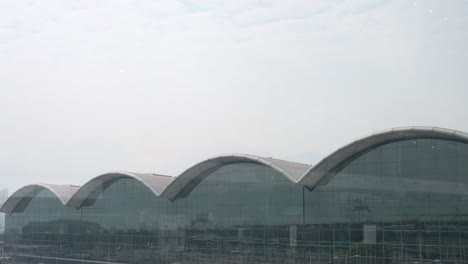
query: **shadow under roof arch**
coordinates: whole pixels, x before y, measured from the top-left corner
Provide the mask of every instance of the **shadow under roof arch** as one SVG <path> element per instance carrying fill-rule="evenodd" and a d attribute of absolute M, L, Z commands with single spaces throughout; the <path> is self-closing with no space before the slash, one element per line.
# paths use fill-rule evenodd
<path fill-rule="evenodd" d="M 137 173 L 122 171 L 115 171 L 100 175 L 86 182 L 71 198 L 66 205 L 78 208 L 92 205 L 101 194 L 104 191 L 111 185 L 120 179 L 129 178 L 138 181 L 144 185 L 145 185 L 157 198 L 160 194 L 174 178 L 169 176 L 150 173 Z"/>
<path fill-rule="evenodd" d="M 433 127 L 401 127 L 377 132 L 368 136 L 358 139 L 349 144 L 345 145 L 323 159 L 318 163 L 307 171 L 298 182 L 311 190 L 317 186 L 325 184 L 347 165 L 354 160 L 367 152 L 380 146 L 395 142 L 416 139 L 437 139 L 458 142 L 468 144 L 468 134 L 460 131 L 443 128 Z"/>
<path fill-rule="evenodd" d="M 24 210 L 35 196 L 42 190 L 47 190 L 53 193 L 60 201 L 64 205 L 66 205 L 70 199 L 78 190 L 80 186 L 68 185 L 60 185 L 40 183 L 33 184 L 27 185 L 19 189 L 15 192 L 5 201 L 0 209 L 0 212 L 8 213 L 9 214 L 19 212 L 23 212 Z"/>
<path fill-rule="evenodd" d="M 310 167 L 310 165 L 271 158 L 262 157 L 246 154 L 224 154 L 203 161 L 196 164 L 186 170 L 173 180 L 161 194 L 160 196 L 172 200 L 176 199 L 178 197 L 185 197 L 206 177 L 223 166 L 238 163 L 249 163 L 256 164 L 268 167 L 278 172 L 295 184 Z"/>

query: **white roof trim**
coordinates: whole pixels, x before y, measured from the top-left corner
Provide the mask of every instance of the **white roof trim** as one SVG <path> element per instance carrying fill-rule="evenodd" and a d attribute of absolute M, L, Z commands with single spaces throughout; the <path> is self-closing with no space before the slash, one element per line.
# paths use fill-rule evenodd
<path fill-rule="evenodd" d="M 26 207 L 34 196 L 41 190 L 48 190 L 54 194 L 60 201 L 65 206 L 69 200 L 72 196 L 79 188 L 79 186 L 67 185 L 59 185 L 40 183 L 34 183 L 36 184 L 27 185 L 19 189 L 14 193 L 5 201 L 0 209 L 0 212 L 9 213 L 18 212 L 22 212 Z"/>
<path fill-rule="evenodd" d="M 438 139 L 468 143 L 468 134 L 460 131 L 434 127 L 402 127 L 400 128 L 395 128 L 378 132 L 356 140 L 355 141 L 340 148 L 320 161 L 319 163 L 309 169 L 302 177 L 299 181 L 299 183 L 311 189 L 318 185 L 321 180 L 325 178 L 331 178 L 348 163 L 373 148 L 394 142 L 415 139 L 420 139 L 424 138 L 431 139 Z"/>
<path fill-rule="evenodd" d="M 17 205 L 30 203 L 27 199 L 32 199 L 37 192 L 37 188 L 47 189 L 54 193 L 61 202 L 67 206 L 80 207 L 88 203 L 92 204 L 95 200 L 106 188 L 119 179 L 126 178 L 132 178 L 144 184 L 155 196 L 167 198 L 172 200 L 179 196 L 182 197 L 188 193 L 194 188 L 209 174 L 225 165 L 239 163 L 253 163 L 268 167 L 276 171 L 294 183 L 300 184 L 312 189 L 325 179 L 330 179 L 345 166 L 361 155 L 372 149 L 389 143 L 406 140 L 423 138 L 449 140 L 468 144 L 468 134 L 460 131 L 434 127 L 404 127 L 381 131 L 359 139 L 342 147 L 326 157 L 313 167 L 304 164 L 246 154 L 226 154 L 214 157 L 195 164 L 175 178 L 163 175 L 134 173 L 122 171 L 109 172 L 96 177 L 89 181 L 82 187 L 63 185 L 42 184 L 42 183 L 28 185 L 20 189 L 10 196 L 0 209 L 0 211 L 10 213 L 21 209 Z"/>
<path fill-rule="evenodd" d="M 92 204 L 101 193 L 114 182 L 123 178 L 131 178 L 140 182 L 145 185 L 157 198 L 160 194 L 173 179 L 172 177 L 168 176 L 153 174 L 145 174 L 122 171 L 115 171 L 100 175 L 90 180 L 81 187 L 71 198 L 66 205 L 79 208 L 84 205 Z"/>
<path fill-rule="evenodd" d="M 210 173 L 225 165 L 237 163 L 253 163 L 269 167 L 284 176 L 292 182 L 296 183 L 300 177 L 311 166 L 304 164 L 270 158 L 266 158 L 247 154 L 235 154 L 225 154 L 208 159 L 198 163 L 186 170 L 173 180 L 161 194 L 160 196 L 173 200 L 183 192 L 189 192 L 203 179 Z M 194 185 L 191 189 L 190 184 Z"/>

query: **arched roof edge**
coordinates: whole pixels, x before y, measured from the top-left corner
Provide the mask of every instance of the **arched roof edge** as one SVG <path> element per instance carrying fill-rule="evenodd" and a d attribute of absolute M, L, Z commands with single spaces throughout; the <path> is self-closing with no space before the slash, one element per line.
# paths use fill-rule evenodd
<path fill-rule="evenodd" d="M 301 178 L 298 183 L 305 186 L 310 189 L 314 188 L 322 179 L 328 175 L 336 173 L 336 169 L 349 160 L 353 160 L 370 149 L 390 143 L 404 140 L 430 138 L 435 139 L 440 139 L 460 142 L 468 144 L 468 134 L 461 131 L 438 127 L 414 126 L 410 127 L 400 127 L 379 131 L 364 137 L 359 138 L 344 146 L 339 148 L 324 158 L 314 166 L 311 167 Z"/>
<path fill-rule="evenodd" d="M 170 183 L 165 190 L 161 193 L 160 197 L 168 198 L 172 200 L 176 198 L 187 186 L 205 172 L 218 168 L 224 165 L 239 163 L 254 163 L 268 167 L 278 172 L 292 182 L 297 183 L 297 178 L 295 177 L 285 169 L 275 163 L 275 159 L 262 157 L 248 154 L 234 153 L 229 153 L 216 156 L 199 162 L 185 170 Z"/>
<path fill-rule="evenodd" d="M 151 174 L 147 174 L 137 173 L 125 171 L 112 171 L 97 176 L 86 182 L 71 198 L 66 205 L 69 206 L 80 207 L 83 203 L 100 185 L 123 178 L 130 178 L 135 180 L 141 183 L 157 197 L 161 196 L 160 195 L 161 191 L 156 190 L 155 185 L 150 183 L 147 177 L 164 177 L 169 180 L 173 179 L 172 177 L 163 175 Z M 166 186 L 161 183 L 161 187 L 163 190 Z"/>
<path fill-rule="evenodd" d="M 73 193 L 78 190 L 79 186 L 67 185 L 58 185 L 43 183 L 33 183 L 24 186 L 20 188 L 13 193 L 7 199 L 2 205 L 0 209 L 0 212 L 9 213 L 14 212 L 16 208 L 20 203 L 24 199 L 30 197 L 29 195 L 37 189 L 35 188 L 40 188 L 52 192 L 59 200 L 63 205 L 66 205 L 71 197 L 72 196 L 68 196 L 68 192 Z M 59 188 L 66 189 L 62 195 L 59 190 Z"/>

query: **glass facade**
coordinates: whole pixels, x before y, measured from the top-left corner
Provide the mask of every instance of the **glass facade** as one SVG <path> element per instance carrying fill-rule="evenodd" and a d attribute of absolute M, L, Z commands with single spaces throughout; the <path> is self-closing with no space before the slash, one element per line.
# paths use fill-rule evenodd
<path fill-rule="evenodd" d="M 455 142 L 430 139 L 419 139 L 388 144 L 374 149 L 354 160 L 332 179 L 325 179 L 322 186 L 318 187 L 311 192 L 306 192 L 306 220 L 307 240 L 310 245 L 306 247 L 312 260 L 317 262 L 400 263 L 430 263 L 434 262 L 455 263 L 468 262 L 468 145 Z"/>
<path fill-rule="evenodd" d="M 35 193 L 31 194 L 33 198 L 23 212 L 14 213 L 6 216 L 5 223 L 6 227 L 5 232 L 5 243 L 12 246 L 7 248 L 13 253 L 37 255 L 54 256 L 61 255 L 67 252 L 72 239 L 71 234 L 80 232 L 76 229 L 81 226 L 79 212 L 73 208 L 65 207 L 55 195 L 51 191 L 41 188 L 36 188 Z"/>
<path fill-rule="evenodd" d="M 373 149 L 350 162 L 336 176 L 323 179 L 317 187 L 311 190 L 293 182 L 269 167 L 251 163 L 241 163 L 226 165 L 208 175 L 186 196 L 170 200 L 156 197 L 141 183 L 130 178 L 119 179 L 106 189 L 92 205 L 78 209 L 66 207 L 49 191 L 41 190 L 22 213 L 8 215 L 6 221 L 6 242 L 12 252 L 42 256 L 123 263 L 338 263 L 468 263 L 468 145 L 451 141 L 428 139 L 418 139 L 387 144 Z"/>

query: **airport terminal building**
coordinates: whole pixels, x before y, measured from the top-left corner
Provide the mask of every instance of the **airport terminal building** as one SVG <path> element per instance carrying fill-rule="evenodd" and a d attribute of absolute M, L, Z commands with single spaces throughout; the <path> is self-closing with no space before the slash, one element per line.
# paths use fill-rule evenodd
<path fill-rule="evenodd" d="M 25 186 L 11 195 L 0 209 L 6 214 L 5 235 L 5 251 L 19 259 L 27 259 L 32 263 L 198 263 L 234 263 L 239 264 L 276 263 L 341 263 L 345 264 L 410 263 L 468 263 L 468 134 L 459 131 L 429 127 L 406 127 L 378 132 L 345 145 L 314 165 L 305 164 L 245 154 L 222 155 L 195 164 L 176 177 L 153 174 L 144 174 L 116 171 L 95 177 L 81 186 L 45 184 L 33 184 Z"/>

